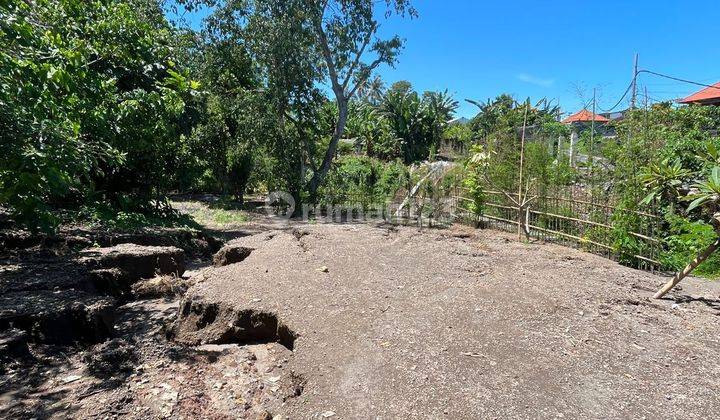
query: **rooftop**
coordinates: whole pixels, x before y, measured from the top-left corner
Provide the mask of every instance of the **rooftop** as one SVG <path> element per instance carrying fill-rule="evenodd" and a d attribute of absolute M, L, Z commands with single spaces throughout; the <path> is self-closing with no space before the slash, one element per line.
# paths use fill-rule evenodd
<path fill-rule="evenodd" d="M 610 120 L 603 116 L 598 114 L 594 114 L 586 109 L 584 109 L 564 119 L 562 122 L 566 124 L 570 123 L 581 122 L 590 122 L 594 120 L 596 122 L 607 122 Z"/>
<path fill-rule="evenodd" d="M 720 102 L 720 82 L 713 85 L 705 88 L 683 99 L 679 100 L 680 103 L 688 104 L 693 103 L 711 103 Z"/>

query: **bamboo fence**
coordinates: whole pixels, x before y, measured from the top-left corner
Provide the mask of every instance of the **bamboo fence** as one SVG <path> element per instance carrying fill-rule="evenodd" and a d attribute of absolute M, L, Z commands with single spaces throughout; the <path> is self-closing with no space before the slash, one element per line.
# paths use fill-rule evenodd
<path fill-rule="evenodd" d="M 651 212 L 625 210 L 613 204 L 612 197 L 606 194 L 591 194 L 577 187 L 556 188 L 551 191 L 534 191 L 535 198 L 526 208 L 520 209 L 506 195 L 517 197 L 517 193 L 488 190 L 483 192 L 484 199 L 481 214 L 473 214 L 467 210 L 467 204 L 474 202 L 468 196 L 468 191 L 462 188 L 456 189 L 457 215 L 460 219 L 486 227 L 499 229 L 511 232 L 517 232 L 520 226 L 528 237 L 569 246 L 606 257 L 648 271 L 662 271 L 664 267 L 660 260 L 663 240 L 659 238 L 661 217 Z M 623 212 L 623 220 L 629 216 L 633 221 L 631 230 L 615 224 L 615 215 Z M 622 234 L 618 234 L 617 229 L 624 229 Z"/>

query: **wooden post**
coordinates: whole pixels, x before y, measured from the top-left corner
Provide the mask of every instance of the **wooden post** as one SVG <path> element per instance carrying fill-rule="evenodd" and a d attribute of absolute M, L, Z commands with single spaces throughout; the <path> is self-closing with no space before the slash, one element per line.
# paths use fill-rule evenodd
<path fill-rule="evenodd" d="M 654 295 L 654 299 L 660 299 L 679 283 L 683 279 L 687 276 L 713 253 L 720 247 L 720 237 L 700 254 L 681 271 L 679 272 Z"/>
<path fill-rule="evenodd" d="M 594 143 L 595 125 L 596 115 L 595 117 L 596 107 L 596 90 L 597 89 L 593 88 L 593 100 L 592 113 L 591 124 L 590 143 L 588 149 L 588 161 L 590 176 L 592 182 L 593 170 L 593 151 Z"/>
<path fill-rule="evenodd" d="M 518 198 L 518 240 L 522 240 L 523 224 L 523 206 L 522 204 L 524 201 L 522 197 L 523 172 L 525 137 L 527 122 L 528 110 L 530 105 L 528 100 L 525 111 L 521 139 L 520 161 L 519 164 L 519 175 Z"/>

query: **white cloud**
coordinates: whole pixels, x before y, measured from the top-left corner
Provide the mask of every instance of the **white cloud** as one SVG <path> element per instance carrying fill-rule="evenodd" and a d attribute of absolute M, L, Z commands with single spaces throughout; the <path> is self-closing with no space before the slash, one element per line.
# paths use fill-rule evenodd
<path fill-rule="evenodd" d="M 528 74 L 524 73 L 520 73 L 515 77 L 519 80 L 528 83 L 543 87 L 549 87 L 553 85 L 555 81 L 554 79 L 545 79 L 541 78 Z"/>

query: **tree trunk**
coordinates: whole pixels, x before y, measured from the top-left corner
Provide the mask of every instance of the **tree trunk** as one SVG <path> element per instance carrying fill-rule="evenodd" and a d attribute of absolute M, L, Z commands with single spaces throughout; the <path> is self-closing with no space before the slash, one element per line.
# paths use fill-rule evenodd
<path fill-rule="evenodd" d="M 322 163 L 316 172 L 314 173 L 309 186 L 309 191 L 311 199 L 315 199 L 317 191 L 330 169 L 333 160 L 337 151 L 337 146 L 341 137 L 344 133 L 348 115 L 348 102 L 346 98 L 337 97 L 337 102 L 339 114 L 331 141 L 326 152 Z"/>
<path fill-rule="evenodd" d="M 701 253 L 681 271 L 679 272 L 654 295 L 654 299 L 660 299 L 679 283 L 683 279 L 687 276 L 713 253 L 720 247 L 720 237 Z"/>

